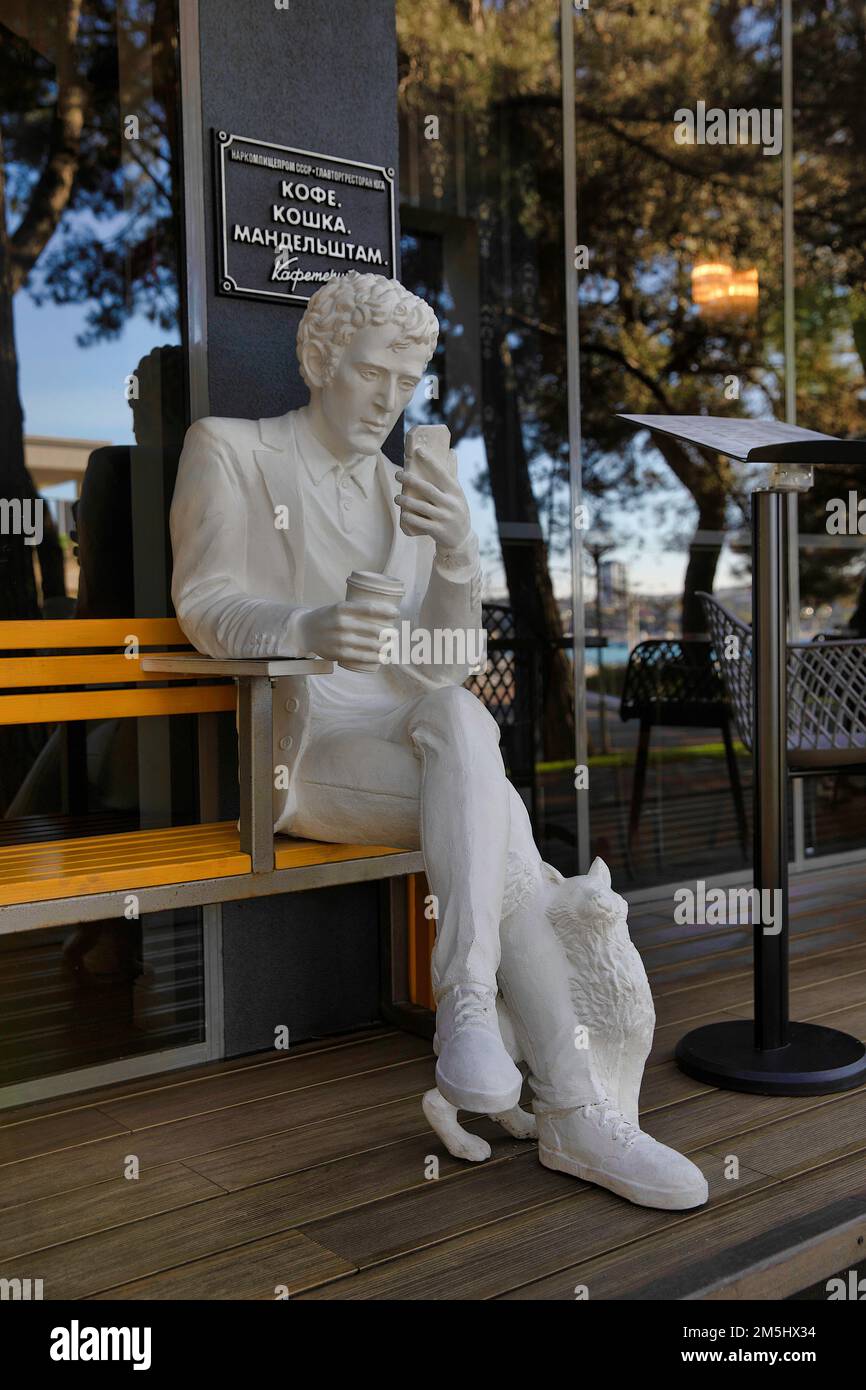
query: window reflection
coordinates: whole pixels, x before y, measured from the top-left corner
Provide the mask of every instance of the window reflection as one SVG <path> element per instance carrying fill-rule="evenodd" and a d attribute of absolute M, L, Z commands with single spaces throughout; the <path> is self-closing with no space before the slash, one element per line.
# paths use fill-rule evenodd
<path fill-rule="evenodd" d="M 169 614 L 168 508 L 187 415 L 180 313 L 182 296 L 177 18 L 174 0 L 0 0 L 0 83 L 5 97 L 0 132 L 0 496 L 37 507 L 42 524 L 38 544 L 6 525 L 0 540 L 0 622 L 158 616 Z M 199 913 L 167 914 L 137 922 L 111 922 L 9 938 L 0 954 L 0 997 L 6 1041 L 0 1059 L 0 1084 L 202 1039 L 203 1001 Z M 195 814 L 192 722 L 157 718 L 0 726 L 0 843 L 12 844 L 117 832 L 192 818 Z M 15 653 L 15 628 L 5 626 L 2 646 Z"/>
<path fill-rule="evenodd" d="M 699 592 L 714 592 L 743 617 L 750 612 L 751 586 L 748 544 L 749 476 L 724 456 L 708 459 L 676 441 L 633 433 L 615 413 L 782 416 L 784 412 L 781 162 L 756 143 L 703 143 L 698 138 L 701 110 L 740 108 L 775 111 L 782 106 L 777 4 L 756 4 L 745 9 L 674 3 L 607 5 L 587 22 L 575 21 L 579 237 L 588 249 L 588 268 L 580 270 L 581 421 L 584 479 L 592 518 L 585 534 L 587 623 L 602 644 L 587 660 L 592 844 L 632 887 L 738 868 L 749 856 L 750 766 L 736 738 L 711 657 Z M 695 114 L 695 141 L 679 142 L 684 110 Z M 760 136 L 759 122 L 741 128 Z"/>
<path fill-rule="evenodd" d="M 1 0 L 0 77 L 7 98 L 2 122 L 3 172 L 0 190 L 0 330 L 4 348 L 0 365 L 0 494 L 39 506 L 44 534 L 36 546 L 20 533 L 0 536 L 0 620 L 165 614 L 170 559 L 165 518 L 187 411 L 180 337 L 178 89 L 176 19 L 172 2 L 80 4 L 72 0 L 39 6 Z M 69 798 L 86 803 L 86 788 L 64 789 L 40 768 L 38 797 L 33 786 L 33 757 L 53 735 L 45 726 L 3 728 L 0 791 L 6 818 L 67 810 Z M 118 775 L 133 780 L 128 803 L 135 806 L 135 759 L 123 758 Z M 167 344 L 153 349 L 154 334 Z"/>
<path fill-rule="evenodd" d="M 866 266 L 861 214 L 864 199 L 863 100 L 866 66 L 862 42 L 862 10 L 854 4 L 841 4 L 830 14 L 823 6 L 796 1 L 793 6 L 793 42 L 795 81 L 795 142 L 794 213 L 796 265 L 797 411 L 800 424 L 844 437 L 866 435 Z M 825 635 L 866 638 L 866 520 L 861 524 L 858 507 L 866 492 L 857 469 L 816 469 L 815 487 L 799 501 L 799 631 L 804 640 Z M 865 776 L 850 773 L 803 780 L 804 848 L 808 855 L 855 849 L 863 845 Z"/>
<path fill-rule="evenodd" d="M 557 5 L 550 3 L 457 7 L 444 1 L 397 0 L 400 94 L 402 273 L 403 282 L 434 304 L 443 326 L 441 348 L 431 367 L 430 390 L 418 410 L 450 426 L 482 551 L 486 580 L 484 596 L 490 668 L 472 684 L 499 722 L 508 771 L 530 808 L 536 835 L 547 858 L 568 873 L 576 869 L 575 740 L 571 627 L 573 602 L 571 590 L 562 223 L 562 131 Z"/>

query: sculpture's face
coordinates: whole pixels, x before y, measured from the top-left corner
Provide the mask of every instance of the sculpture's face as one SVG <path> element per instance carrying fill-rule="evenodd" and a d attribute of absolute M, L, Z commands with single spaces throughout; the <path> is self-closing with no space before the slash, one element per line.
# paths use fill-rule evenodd
<path fill-rule="evenodd" d="M 423 346 L 411 344 L 398 348 L 393 345 L 400 342 L 399 326 L 386 324 L 362 328 L 355 333 L 343 352 L 333 379 L 320 389 L 320 406 L 330 435 L 345 454 L 370 454 L 378 451 L 410 400 L 426 368 L 427 357 Z"/>

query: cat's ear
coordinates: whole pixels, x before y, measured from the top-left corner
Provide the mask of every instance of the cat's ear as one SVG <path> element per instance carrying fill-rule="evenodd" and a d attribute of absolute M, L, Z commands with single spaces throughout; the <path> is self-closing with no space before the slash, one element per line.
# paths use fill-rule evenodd
<path fill-rule="evenodd" d="M 610 888 L 611 884 L 611 874 L 607 865 L 600 857 L 596 857 L 593 862 L 589 870 L 587 878 L 600 883 L 606 888 Z"/>

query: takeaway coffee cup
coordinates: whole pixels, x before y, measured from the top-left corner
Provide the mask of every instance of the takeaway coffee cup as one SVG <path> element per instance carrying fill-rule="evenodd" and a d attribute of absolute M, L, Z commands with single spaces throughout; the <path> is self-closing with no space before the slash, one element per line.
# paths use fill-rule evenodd
<path fill-rule="evenodd" d="M 369 599 L 383 599 L 398 606 L 404 592 L 404 585 L 401 580 L 382 573 L 362 571 L 354 571 L 348 576 L 346 596 L 347 600 Z M 362 672 L 375 672 L 381 669 L 381 662 L 352 662 L 342 661 L 338 664 L 346 669 Z"/>

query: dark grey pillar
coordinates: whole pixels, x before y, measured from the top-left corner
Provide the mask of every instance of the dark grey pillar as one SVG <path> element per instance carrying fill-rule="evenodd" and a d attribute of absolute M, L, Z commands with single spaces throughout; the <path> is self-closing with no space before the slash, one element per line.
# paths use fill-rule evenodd
<path fill-rule="evenodd" d="M 398 169 L 397 68 L 394 0 L 292 0 L 287 10 L 276 10 L 270 0 L 200 0 L 202 103 L 207 184 L 204 194 L 209 211 L 214 207 L 212 138 L 214 129 Z M 308 396 L 299 375 L 293 343 L 304 307 L 227 298 L 215 294 L 214 215 L 210 213 L 207 243 L 208 279 L 208 355 L 211 414 L 256 417 L 279 414 L 304 403 Z"/>
<path fill-rule="evenodd" d="M 294 342 L 303 307 L 227 298 L 216 294 L 213 134 L 216 130 L 387 167 L 398 167 L 397 78 L 394 0 L 292 0 L 287 9 L 278 9 L 268 0 L 199 0 L 203 131 L 206 178 L 202 196 L 207 210 L 208 364 L 211 415 L 256 417 L 276 415 L 302 404 L 308 396 L 298 373 Z M 377 1014 L 379 889 L 370 883 L 230 905 L 223 909 L 225 1048 L 227 1055 L 273 1046 L 275 1025 L 287 1025 L 293 1041 L 370 1022 Z M 224 815 L 235 815 L 234 746 L 223 763 Z"/>

